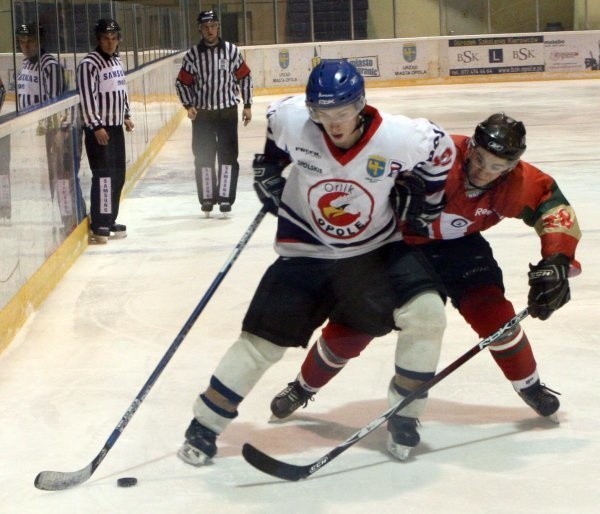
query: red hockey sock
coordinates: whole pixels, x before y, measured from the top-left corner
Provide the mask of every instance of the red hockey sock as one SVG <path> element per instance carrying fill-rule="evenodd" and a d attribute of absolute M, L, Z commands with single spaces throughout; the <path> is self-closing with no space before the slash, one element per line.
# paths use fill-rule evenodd
<path fill-rule="evenodd" d="M 505 297 L 501 289 L 495 286 L 482 286 L 469 291 L 461 300 L 459 309 L 462 315 L 478 334 L 481 339 L 487 337 L 516 315 L 513 306 Z M 524 380 L 536 371 L 536 363 L 531 346 L 520 326 L 517 331 L 512 332 L 504 338 L 489 347 L 492 356 L 506 377 L 512 381 Z"/>
<path fill-rule="evenodd" d="M 302 365 L 300 378 L 302 386 L 314 393 L 326 384 L 344 367 L 348 360 L 359 355 L 373 338 L 371 336 L 332 322 L 324 327 L 321 337 L 312 346 Z"/>

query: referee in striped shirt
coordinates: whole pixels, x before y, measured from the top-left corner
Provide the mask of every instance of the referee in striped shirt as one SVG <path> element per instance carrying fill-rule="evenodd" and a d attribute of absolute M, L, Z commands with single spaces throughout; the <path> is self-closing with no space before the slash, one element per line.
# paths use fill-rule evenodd
<path fill-rule="evenodd" d="M 120 27 L 114 19 L 99 19 L 95 26 L 95 33 L 98 46 L 81 61 L 77 69 L 77 83 L 79 92 L 81 112 L 84 124 L 85 146 L 92 175 L 90 215 L 91 243 L 106 243 L 109 238 L 122 238 L 127 236 L 126 226 L 116 223 L 119 210 L 120 197 L 125 181 L 126 163 L 123 124 L 127 131 L 133 131 L 134 125 L 130 117 L 129 102 L 125 75 L 118 52 L 118 47 L 120 40 Z"/>
<path fill-rule="evenodd" d="M 240 93 L 243 101 L 242 121 L 246 126 L 251 120 L 252 89 L 253 85 L 250 70 L 236 45 L 219 37 L 219 19 L 213 11 L 202 11 L 198 17 L 199 32 L 202 36 L 201 41 L 186 53 L 176 80 L 176 91 L 192 122 L 192 148 L 195 160 L 195 172 L 198 195 L 202 210 L 208 218 L 214 205 L 218 203 L 221 212 L 228 213 L 235 200 L 239 172 L 238 153 L 238 105 Z"/>
<path fill-rule="evenodd" d="M 24 57 L 19 71 L 16 78 L 17 90 L 17 110 L 21 112 L 26 111 L 40 104 L 45 103 L 60 96 L 64 89 L 62 69 L 60 64 L 55 56 L 47 52 L 41 47 L 40 42 L 43 36 L 43 27 L 38 27 L 36 23 L 19 24 L 15 29 L 16 40 Z"/>

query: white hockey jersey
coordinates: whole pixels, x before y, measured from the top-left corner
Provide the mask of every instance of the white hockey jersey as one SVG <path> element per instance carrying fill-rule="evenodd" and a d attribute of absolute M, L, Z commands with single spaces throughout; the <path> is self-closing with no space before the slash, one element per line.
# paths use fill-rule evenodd
<path fill-rule="evenodd" d="M 284 99 L 270 106 L 268 113 L 268 136 L 277 147 L 287 153 L 291 161 L 279 211 L 275 249 L 278 254 L 290 257 L 345 258 L 367 253 L 391 241 L 402 239 L 389 198 L 397 174 L 411 170 L 422 177 L 427 185 L 427 201 L 436 204 L 441 200 L 446 177 L 453 163 L 455 152 L 454 142 L 445 131 L 425 119 L 411 119 L 403 116 L 382 114 L 370 106 L 365 107 L 365 114 L 370 120 L 362 137 L 351 149 L 343 150 L 335 146 L 324 132 L 309 117 L 303 95 Z"/>

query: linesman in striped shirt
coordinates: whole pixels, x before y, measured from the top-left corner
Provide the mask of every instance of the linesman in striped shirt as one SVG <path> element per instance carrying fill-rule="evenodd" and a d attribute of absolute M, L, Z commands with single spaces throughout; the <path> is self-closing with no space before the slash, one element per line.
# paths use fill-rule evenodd
<path fill-rule="evenodd" d="M 64 89 L 62 68 L 56 57 L 42 48 L 40 43 L 43 38 L 43 27 L 38 27 L 36 23 L 19 24 L 15 31 L 17 42 L 24 56 L 21 66 L 16 78 L 17 90 L 17 110 L 20 112 L 28 110 L 40 104 L 45 103 L 60 96 Z"/>
<path fill-rule="evenodd" d="M 84 126 L 85 146 L 92 175 L 90 210 L 91 243 L 102 244 L 107 242 L 109 238 L 122 238 L 127 236 L 126 226 L 116 223 L 119 210 L 120 197 L 125 181 L 126 163 L 123 125 L 128 132 L 134 130 L 134 124 L 131 120 L 126 78 L 118 52 L 121 28 L 114 19 L 99 19 L 95 26 L 95 33 L 98 46 L 81 61 L 77 69 L 77 82 L 80 98 L 80 105 Z"/>
<path fill-rule="evenodd" d="M 235 200 L 239 172 L 238 153 L 238 105 L 240 93 L 243 101 L 242 121 L 246 126 L 251 120 L 252 114 L 251 109 L 253 84 L 250 70 L 236 45 L 219 37 L 219 19 L 213 11 L 202 11 L 198 17 L 199 32 L 203 35 L 199 44 L 189 49 L 184 58 L 176 80 L 177 93 L 192 123 L 192 148 L 195 160 L 195 172 L 198 195 L 202 211 L 208 216 L 218 202 L 221 213 L 231 212 L 231 207 Z"/>
<path fill-rule="evenodd" d="M 17 25 L 15 32 L 16 40 L 24 57 L 16 78 L 17 111 L 22 113 L 58 99 L 66 89 L 63 68 L 56 57 L 44 49 L 44 28 L 33 21 Z M 36 135 L 44 135 L 49 179 L 49 188 L 52 201 L 57 197 L 64 230 L 72 229 L 75 220 L 74 216 L 72 186 L 74 179 L 71 163 L 70 141 L 66 126 L 60 115 L 56 114 L 39 121 Z"/>

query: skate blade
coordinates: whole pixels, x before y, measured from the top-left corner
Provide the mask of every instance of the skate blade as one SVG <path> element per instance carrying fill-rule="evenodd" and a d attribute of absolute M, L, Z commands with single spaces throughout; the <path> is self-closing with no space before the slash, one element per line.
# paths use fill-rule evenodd
<path fill-rule="evenodd" d="M 119 231 L 121 232 L 111 232 L 109 239 L 123 239 L 127 237 L 127 232 Z"/>
<path fill-rule="evenodd" d="M 288 422 L 290 419 L 290 417 L 280 418 L 277 417 L 273 414 L 272 413 L 269 419 L 268 418 L 268 423 L 271 424 L 280 424 Z"/>
<path fill-rule="evenodd" d="M 560 425 L 560 420 L 558 416 L 558 413 L 555 413 L 545 417 L 545 419 L 547 419 L 553 423 L 558 425 L 559 423 Z"/>
<path fill-rule="evenodd" d="M 408 460 L 410 453 L 413 448 L 408 446 L 402 445 L 395 443 L 390 435 L 388 435 L 387 445 L 387 449 L 390 454 L 398 460 L 403 462 Z"/>
<path fill-rule="evenodd" d="M 200 467 L 211 463 L 211 458 L 205 454 L 193 447 L 186 441 L 178 451 L 177 455 L 180 459 L 186 463 L 196 467 Z"/>
<path fill-rule="evenodd" d="M 91 235 L 89 237 L 89 244 L 98 245 L 102 245 L 107 243 L 108 241 L 108 237 L 103 236 Z"/>

